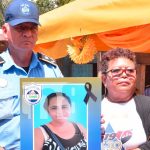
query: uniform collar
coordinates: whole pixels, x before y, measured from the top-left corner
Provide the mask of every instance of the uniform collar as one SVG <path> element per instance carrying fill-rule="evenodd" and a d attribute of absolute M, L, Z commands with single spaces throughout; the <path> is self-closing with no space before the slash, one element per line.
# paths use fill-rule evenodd
<path fill-rule="evenodd" d="M 13 59 L 12 58 L 9 53 L 9 52 L 8 48 L 6 51 L 1 54 L 1 57 L 4 59 L 5 63 L 4 63 L 2 68 L 4 72 L 5 71 L 6 71 L 12 68 L 13 67 L 20 68 L 21 70 L 21 67 L 20 67 L 14 63 Z M 40 62 L 37 57 L 38 56 L 33 53 L 32 56 L 31 64 L 30 65 L 29 70 L 36 67 Z"/>
<path fill-rule="evenodd" d="M 13 65 L 14 67 L 14 63 L 9 53 L 8 48 L 6 51 L 1 54 L 1 57 L 4 59 L 5 63 L 4 63 L 2 68 L 5 72 L 5 70 L 9 70 Z"/>
<path fill-rule="evenodd" d="M 36 66 L 40 64 L 40 62 L 36 54 L 34 52 L 32 55 L 31 65 L 30 63 L 30 68 L 28 69 L 36 68 Z"/>

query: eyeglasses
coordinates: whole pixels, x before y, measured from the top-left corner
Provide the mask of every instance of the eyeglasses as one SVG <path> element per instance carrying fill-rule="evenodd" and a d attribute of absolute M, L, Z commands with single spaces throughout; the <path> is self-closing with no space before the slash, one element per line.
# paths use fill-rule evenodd
<path fill-rule="evenodd" d="M 34 24 L 30 25 L 23 25 L 19 24 L 21 25 L 17 25 L 13 27 L 17 32 L 24 32 L 29 30 L 33 32 L 37 32 L 38 29 L 38 25 Z"/>
<path fill-rule="evenodd" d="M 127 76 L 135 76 L 136 72 L 136 69 L 126 68 L 122 69 L 124 68 L 114 68 L 116 69 L 111 69 L 111 70 L 104 72 L 107 74 L 110 72 L 113 77 L 119 77 L 120 76 L 125 72 Z"/>

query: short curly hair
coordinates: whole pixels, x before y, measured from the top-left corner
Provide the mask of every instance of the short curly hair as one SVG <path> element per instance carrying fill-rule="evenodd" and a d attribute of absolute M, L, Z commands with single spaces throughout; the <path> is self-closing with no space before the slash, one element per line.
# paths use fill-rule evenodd
<path fill-rule="evenodd" d="M 100 67 L 99 65 L 101 73 L 104 74 L 106 73 L 108 69 L 108 65 L 109 61 L 117 58 L 123 57 L 128 59 L 132 61 L 134 61 L 132 62 L 136 65 L 135 66 L 137 65 L 136 61 L 136 57 L 135 52 L 134 54 L 131 50 L 123 48 L 116 48 L 112 49 L 108 51 L 103 54 L 100 62 Z"/>

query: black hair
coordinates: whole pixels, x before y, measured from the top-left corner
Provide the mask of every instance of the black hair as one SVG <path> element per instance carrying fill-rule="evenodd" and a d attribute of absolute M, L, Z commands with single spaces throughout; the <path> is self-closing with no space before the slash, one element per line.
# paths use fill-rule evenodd
<path fill-rule="evenodd" d="M 70 97 L 65 94 L 66 93 L 60 92 L 54 92 L 56 93 L 52 93 L 47 96 L 44 103 L 44 107 L 48 112 L 48 106 L 52 98 L 60 96 L 64 97 L 66 99 L 70 105 L 71 107 L 72 103 L 71 105 L 71 101 Z"/>

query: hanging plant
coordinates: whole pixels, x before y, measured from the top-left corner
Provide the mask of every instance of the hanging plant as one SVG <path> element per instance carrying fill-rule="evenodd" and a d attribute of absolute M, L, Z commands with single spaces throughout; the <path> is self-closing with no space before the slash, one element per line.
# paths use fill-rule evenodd
<path fill-rule="evenodd" d="M 67 51 L 72 61 L 73 61 L 77 64 L 84 64 L 89 62 L 93 60 L 94 59 L 94 55 L 95 55 L 97 51 L 94 40 L 89 37 L 90 36 L 84 35 L 86 36 L 72 38 L 71 41 L 72 44 L 71 45 L 67 45 Z"/>

